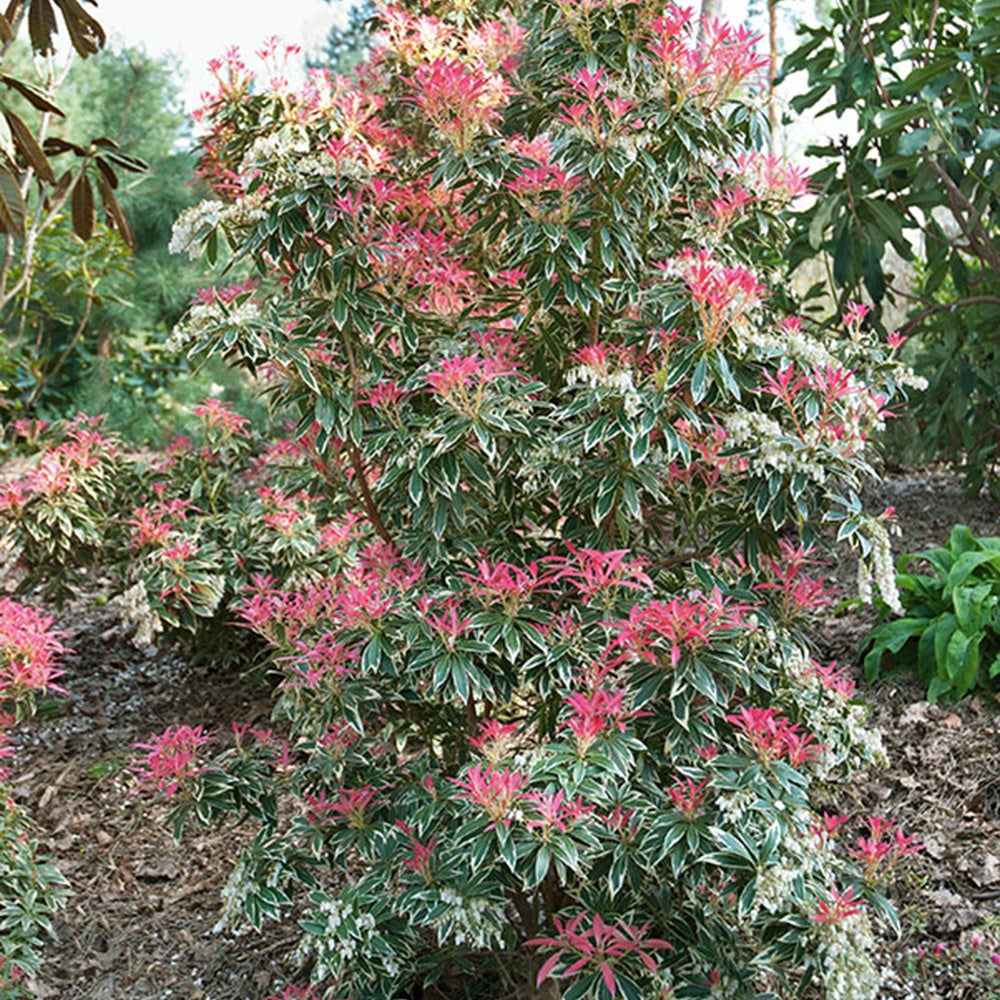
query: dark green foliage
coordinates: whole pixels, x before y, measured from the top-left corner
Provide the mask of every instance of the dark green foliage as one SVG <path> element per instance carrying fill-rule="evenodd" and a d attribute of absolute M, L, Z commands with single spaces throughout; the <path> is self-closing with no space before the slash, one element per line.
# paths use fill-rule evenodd
<path fill-rule="evenodd" d="M 958 457 L 972 492 L 987 482 L 995 492 L 998 456 L 996 426 L 1000 416 L 1000 397 L 994 389 L 1000 379 L 1000 244 L 998 240 L 1000 113 L 1000 4 L 995 0 L 862 0 L 834 4 L 827 25 L 805 29 L 802 45 L 785 60 L 784 75 L 801 70 L 808 72 L 809 87 L 790 101 L 795 111 L 818 108 L 831 141 L 808 151 L 826 163 L 814 174 L 815 203 L 799 217 L 799 233 L 791 254 L 792 267 L 822 251 L 832 257 L 832 276 L 841 302 L 864 296 L 878 307 L 903 298 L 909 313 L 900 333 L 913 337 L 912 359 L 931 384 L 913 411 L 920 433 L 907 435 L 923 457 Z M 886 265 L 890 249 L 909 266 Z"/>
<path fill-rule="evenodd" d="M 928 698 L 933 702 L 942 697 L 961 697 L 973 689 L 992 690 L 1000 667 L 1000 537 L 976 539 L 965 525 L 954 527 L 947 546 L 900 557 L 897 580 L 905 615 L 879 624 L 868 636 L 869 651 L 864 659 L 865 673 L 870 681 L 891 670 L 914 669 L 928 689 Z M 929 575 L 908 570 L 914 560 L 925 560 L 933 570 Z"/>

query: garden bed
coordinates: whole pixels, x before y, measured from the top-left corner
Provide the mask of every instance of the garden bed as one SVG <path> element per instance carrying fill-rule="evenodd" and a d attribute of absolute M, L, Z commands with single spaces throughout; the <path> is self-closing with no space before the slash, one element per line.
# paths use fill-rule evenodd
<path fill-rule="evenodd" d="M 226 730 L 233 720 L 265 722 L 269 714 L 268 690 L 173 651 L 145 652 L 134 649 L 113 610 L 82 599 L 59 619 L 73 653 L 65 662 L 67 698 L 53 703 L 18 735 L 17 800 L 30 809 L 43 848 L 69 880 L 72 895 L 57 921 L 58 939 L 48 947 L 46 965 L 33 987 L 38 997 L 71 1000 L 182 998 L 189 1000 L 256 1000 L 276 991 L 299 971 L 285 964 L 297 937 L 295 924 L 267 927 L 263 936 L 216 931 L 222 889 L 247 829 L 193 831 L 178 846 L 159 820 L 164 809 L 133 795 L 128 763 L 134 745 L 167 726 L 184 723 Z M 901 676 L 866 692 L 890 753 L 891 767 L 849 787 L 830 789 L 839 810 L 891 815 L 926 848 L 891 891 L 905 923 L 903 939 L 883 942 L 896 967 L 896 979 L 885 984 L 884 996 L 953 1000 L 1000 996 L 1000 974 L 989 993 L 989 956 L 1000 943 L 1000 723 L 994 706 L 977 697 L 955 706 L 928 706 L 918 685 Z M 978 535 L 1000 534 L 1000 505 L 988 499 L 966 500 L 955 476 L 940 468 L 891 475 L 867 497 L 870 509 L 895 505 L 905 535 L 895 542 L 896 551 L 917 550 L 944 542 L 953 523 L 965 523 Z M 816 637 L 822 656 L 856 666 L 858 642 L 872 618 L 854 614 L 822 618 Z M 854 567 L 847 553 L 827 575 L 845 594 L 854 587 Z"/>

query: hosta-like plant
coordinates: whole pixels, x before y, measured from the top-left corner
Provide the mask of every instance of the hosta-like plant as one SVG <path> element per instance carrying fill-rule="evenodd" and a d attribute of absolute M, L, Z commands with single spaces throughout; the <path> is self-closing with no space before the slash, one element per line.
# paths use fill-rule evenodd
<path fill-rule="evenodd" d="M 812 658 L 800 623 L 825 590 L 806 568 L 824 520 L 858 543 L 887 601 L 895 603 L 885 523 L 864 514 L 856 493 L 867 443 L 908 374 L 851 309 L 840 336 L 818 339 L 801 319 L 773 314 L 766 289 L 780 261 L 784 205 L 807 187 L 802 173 L 765 152 L 753 81 L 763 62 L 746 32 L 653 3 L 538 3 L 380 6 L 377 53 L 350 81 L 318 72 L 297 92 L 270 66 L 261 86 L 234 52 L 218 68 L 219 90 L 202 112 L 204 173 L 215 195 L 177 221 L 174 249 L 230 258 L 251 279 L 197 305 L 175 338 L 268 376 L 275 399 L 296 414 L 300 447 L 333 514 L 324 535 L 336 558 L 320 575 L 284 582 L 257 576 L 237 613 L 271 648 L 279 677 L 275 732 L 237 727 L 232 745 L 213 752 L 202 732 L 171 730 L 145 743 L 141 779 L 170 793 L 178 823 L 234 812 L 260 824 L 227 889 L 227 917 L 253 922 L 302 907 L 302 945 L 316 988 L 330 996 L 392 997 L 431 982 L 477 977 L 568 997 L 758 997 L 819 975 L 831 997 L 876 995 L 869 912 L 892 913 L 876 884 L 914 845 L 878 816 L 857 829 L 812 810 L 810 785 L 880 756 L 848 678 Z"/>

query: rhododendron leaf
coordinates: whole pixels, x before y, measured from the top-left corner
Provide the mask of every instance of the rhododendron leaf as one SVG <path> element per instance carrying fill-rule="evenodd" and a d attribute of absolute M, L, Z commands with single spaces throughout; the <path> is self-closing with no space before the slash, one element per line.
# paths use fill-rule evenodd
<path fill-rule="evenodd" d="M 37 173 L 40 178 L 50 184 L 56 184 L 56 178 L 48 159 L 40 145 L 31 131 L 19 116 L 10 111 L 4 111 L 3 119 L 9 129 L 13 142 L 30 167 Z"/>
<path fill-rule="evenodd" d="M 0 230 L 12 236 L 23 239 L 25 235 L 25 229 L 26 207 L 17 180 L 6 167 L 0 165 Z"/>
<path fill-rule="evenodd" d="M 96 207 L 93 189 L 89 177 L 85 174 L 81 174 L 73 186 L 71 203 L 72 207 L 72 222 L 75 233 L 85 242 L 91 240 L 96 222 Z"/>
<path fill-rule="evenodd" d="M 69 36 L 74 49 L 83 58 L 95 53 L 104 46 L 106 39 L 103 27 L 75 0 L 55 0 L 62 11 Z"/>
<path fill-rule="evenodd" d="M 58 30 L 53 8 L 50 0 L 32 0 L 31 4 L 28 9 L 28 23 L 30 40 L 34 51 L 43 55 L 53 52 L 52 36 Z"/>

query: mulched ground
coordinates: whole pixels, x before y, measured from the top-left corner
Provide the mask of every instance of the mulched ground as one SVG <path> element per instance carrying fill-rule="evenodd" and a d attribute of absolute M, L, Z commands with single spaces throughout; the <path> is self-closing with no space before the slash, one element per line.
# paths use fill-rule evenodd
<path fill-rule="evenodd" d="M 41 1000 L 259 1000 L 278 990 L 295 972 L 281 964 L 297 934 L 294 926 L 270 926 L 263 936 L 216 932 L 220 891 L 248 830 L 236 828 L 189 834 L 179 847 L 159 822 L 165 811 L 133 796 L 127 765 L 134 744 L 175 723 L 227 729 L 231 721 L 267 718 L 266 691 L 255 690 L 233 675 L 165 651 L 150 656 L 136 650 L 122 633 L 114 609 L 79 604 L 59 620 L 73 653 L 65 663 L 67 698 L 20 733 L 16 798 L 32 811 L 43 852 L 52 856 L 71 884 L 72 896 L 56 922 L 58 939 L 48 947 L 46 965 L 32 988 Z M 891 767 L 851 787 L 844 809 L 892 815 L 927 848 L 892 891 L 904 922 L 903 938 L 883 941 L 883 964 L 895 966 L 882 995 L 917 1000 L 998 1000 L 1000 977 L 989 956 L 1000 947 L 1000 724 L 995 705 L 976 698 L 954 706 L 928 706 L 918 685 L 900 677 L 866 692 L 890 753 Z M 917 550 L 944 543 L 954 523 L 965 523 L 978 535 L 1000 535 L 1000 505 L 989 499 L 965 499 L 955 476 L 942 468 L 890 475 L 869 497 L 869 507 L 896 506 L 905 533 L 895 550 Z M 872 622 L 862 615 L 823 618 L 817 625 L 817 643 L 826 658 L 856 664 L 858 641 Z M 829 579 L 846 593 L 853 591 L 854 567 L 847 557 L 830 568 Z"/>

